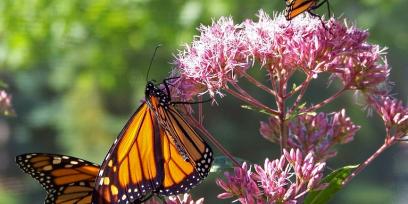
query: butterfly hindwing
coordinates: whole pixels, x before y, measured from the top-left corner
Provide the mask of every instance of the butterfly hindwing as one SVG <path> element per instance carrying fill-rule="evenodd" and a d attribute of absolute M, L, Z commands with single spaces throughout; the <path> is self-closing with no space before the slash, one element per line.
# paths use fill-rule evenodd
<path fill-rule="evenodd" d="M 213 160 L 211 148 L 209 146 L 191 127 L 173 107 L 169 107 L 168 111 L 159 111 L 162 112 L 160 119 L 161 123 L 165 126 L 162 139 L 165 175 L 165 179 L 162 188 L 158 189 L 158 195 L 167 195 L 165 196 L 176 194 L 185 193 L 204 179 L 208 174 Z"/>
<path fill-rule="evenodd" d="M 77 158 L 64 155 L 40 153 L 30 153 L 17 156 L 16 161 L 19 167 L 25 172 L 37 180 L 44 188 L 47 192 L 47 196 L 45 202 L 47 204 L 69 203 L 76 204 L 90 204 L 92 194 L 95 184 L 95 179 L 99 170 L 99 165 Z"/>

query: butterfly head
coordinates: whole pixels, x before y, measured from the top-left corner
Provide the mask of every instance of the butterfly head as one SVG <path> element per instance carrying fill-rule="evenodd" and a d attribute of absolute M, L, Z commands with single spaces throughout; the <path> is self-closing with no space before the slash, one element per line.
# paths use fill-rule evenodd
<path fill-rule="evenodd" d="M 153 81 L 149 81 L 146 86 L 145 95 L 146 99 L 149 100 L 151 99 L 149 98 L 155 97 L 158 101 L 158 105 L 166 109 L 168 109 L 168 107 L 171 103 L 170 98 L 165 92 L 156 86 L 154 85 Z"/>

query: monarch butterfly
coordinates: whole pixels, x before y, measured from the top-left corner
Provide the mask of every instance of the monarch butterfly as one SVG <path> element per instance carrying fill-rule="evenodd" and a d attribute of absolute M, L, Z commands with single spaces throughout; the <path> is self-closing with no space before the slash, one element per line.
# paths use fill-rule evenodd
<path fill-rule="evenodd" d="M 45 204 L 63 203 L 66 204 L 70 203 L 74 204 L 90 204 L 92 194 L 95 184 L 95 179 L 99 170 L 99 165 L 77 158 L 64 155 L 40 153 L 32 153 L 16 156 L 16 162 L 22 170 L 34 178 L 43 186 L 47 193 Z"/>
<path fill-rule="evenodd" d="M 151 81 L 147 83 L 145 91 L 145 100 L 131 117 L 106 155 L 96 180 L 96 184 L 92 198 L 92 203 L 96 204 L 105 203 L 131 203 L 142 202 L 154 194 L 165 196 L 184 193 L 200 182 L 208 175 L 213 159 L 213 153 L 209 146 L 191 127 L 172 105 L 168 86 L 165 79 L 164 84 L 166 92 L 154 85 Z"/>
<path fill-rule="evenodd" d="M 288 21 L 292 19 L 298 15 L 304 12 L 308 12 L 309 13 L 313 16 L 319 16 L 315 14 L 311 12 L 311 11 L 316 9 L 320 7 L 325 3 L 327 3 L 328 8 L 329 12 L 329 16 L 330 16 L 330 12 L 329 1 L 327 0 L 322 0 L 319 4 L 317 3 L 321 0 L 285 0 L 286 2 L 285 17 Z"/>

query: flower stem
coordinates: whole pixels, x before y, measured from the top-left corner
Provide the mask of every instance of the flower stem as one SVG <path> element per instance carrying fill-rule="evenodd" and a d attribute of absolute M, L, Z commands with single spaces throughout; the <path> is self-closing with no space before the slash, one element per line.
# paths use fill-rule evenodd
<path fill-rule="evenodd" d="M 288 98 L 292 96 L 298 92 L 301 91 L 306 92 L 303 90 L 306 90 L 310 83 L 311 79 L 310 78 L 312 77 L 309 77 L 305 79 L 302 83 L 303 84 L 301 84 L 294 89 L 292 89 L 286 96 L 285 94 L 285 98 Z"/>
<path fill-rule="evenodd" d="M 225 90 L 232 95 L 237 98 L 251 105 L 255 106 L 259 109 L 266 111 L 268 114 L 275 115 L 279 115 L 277 111 L 272 109 L 265 105 L 261 103 L 252 97 L 244 95 L 233 90 L 229 88 L 226 88 Z"/>
<path fill-rule="evenodd" d="M 363 170 L 375 159 L 382 153 L 387 149 L 393 145 L 397 141 L 395 135 L 394 137 L 386 138 L 386 139 L 383 145 L 372 155 L 364 162 L 359 165 L 354 171 L 354 172 L 347 177 L 342 183 L 343 187 L 348 184 L 351 180 Z"/>
<path fill-rule="evenodd" d="M 274 96 L 276 96 L 276 92 L 263 84 L 258 81 L 247 73 L 242 71 L 239 71 L 239 73 L 243 75 L 248 81 L 252 83 L 256 86 L 268 93 Z"/>
<path fill-rule="evenodd" d="M 286 80 L 280 80 L 282 81 L 278 81 L 276 103 L 278 108 L 280 129 L 280 142 L 281 152 L 287 147 L 288 139 L 288 132 L 286 120 L 286 107 L 285 100 L 284 96 L 286 95 Z"/>
<path fill-rule="evenodd" d="M 331 102 L 341 95 L 341 94 L 347 90 L 348 89 L 344 88 L 340 90 L 333 95 L 321 102 L 311 107 L 307 108 L 304 112 L 308 112 L 317 111 L 315 110 L 319 109 L 325 105 Z"/>
<path fill-rule="evenodd" d="M 302 197 L 311 190 L 307 189 L 302 192 L 296 195 L 295 199 L 301 199 L 301 197 Z"/>
<path fill-rule="evenodd" d="M 304 94 L 305 95 L 307 88 L 308 88 L 311 81 L 311 78 L 308 77 L 302 84 L 302 85 L 298 87 L 302 87 L 300 88 L 300 92 L 294 103 L 289 111 L 289 115 L 295 110 L 300 103 L 303 98 Z M 290 92 L 289 94 L 284 97 L 291 96 Z M 296 90 L 298 88 L 297 86 Z"/>

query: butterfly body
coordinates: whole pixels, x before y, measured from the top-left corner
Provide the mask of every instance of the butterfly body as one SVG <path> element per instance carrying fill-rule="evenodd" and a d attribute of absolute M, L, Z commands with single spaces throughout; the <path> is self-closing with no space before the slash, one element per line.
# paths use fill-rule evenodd
<path fill-rule="evenodd" d="M 174 107 L 166 86 L 167 93 L 148 81 L 145 91 L 145 100 L 133 115 L 122 130 L 109 151 L 102 165 L 96 181 L 96 185 L 93 195 L 93 203 L 135 203 L 144 201 L 154 194 L 166 196 L 184 193 L 199 183 L 207 176 L 213 160 L 211 148 L 206 143 L 183 118 Z"/>

